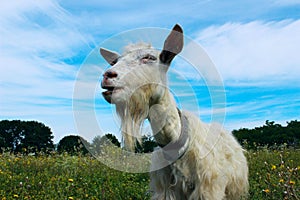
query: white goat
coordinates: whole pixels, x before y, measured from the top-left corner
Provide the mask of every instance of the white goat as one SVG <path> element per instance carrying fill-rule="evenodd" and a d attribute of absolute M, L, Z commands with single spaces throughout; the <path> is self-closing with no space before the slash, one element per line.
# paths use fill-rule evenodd
<path fill-rule="evenodd" d="M 183 49 L 183 31 L 179 25 L 175 25 L 173 29 L 165 41 L 163 51 L 158 51 L 151 46 L 143 43 L 127 45 L 121 56 L 114 52 L 101 48 L 100 53 L 111 66 L 103 75 L 102 88 L 106 90 L 103 95 L 108 102 L 116 105 L 116 109 L 121 121 L 121 128 L 125 146 L 128 149 L 133 150 L 137 140 L 140 140 L 141 127 L 145 119 L 149 120 L 155 138 L 160 148 L 153 153 L 152 160 L 152 167 L 150 188 L 153 193 L 152 199 L 181 199 L 221 200 L 230 200 L 246 198 L 248 189 L 248 169 L 247 162 L 241 147 L 232 135 L 222 130 L 220 126 L 213 124 L 209 125 L 202 123 L 195 115 L 177 109 L 174 99 L 167 87 L 167 79 L 166 74 L 172 60 Z"/>

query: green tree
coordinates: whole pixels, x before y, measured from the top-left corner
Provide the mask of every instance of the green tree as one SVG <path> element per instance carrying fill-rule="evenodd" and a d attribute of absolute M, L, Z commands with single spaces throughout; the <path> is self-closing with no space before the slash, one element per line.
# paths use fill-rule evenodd
<path fill-rule="evenodd" d="M 103 136 L 97 135 L 99 136 L 94 137 L 94 139 L 92 141 L 92 145 L 91 145 L 93 149 L 93 153 L 98 154 L 96 153 L 100 153 L 101 149 L 102 146 L 107 145 L 113 144 L 114 145 L 118 147 L 122 146 L 121 145 L 117 138 L 112 134 L 109 133 Z"/>
<path fill-rule="evenodd" d="M 57 151 L 60 153 L 66 152 L 72 155 L 77 155 L 81 153 L 83 154 L 87 154 L 89 151 L 88 149 L 90 145 L 89 144 L 85 139 L 79 136 L 75 135 L 69 135 L 67 136 L 66 136 L 60 140 L 57 147 Z"/>
<path fill-rule="evenodd" d="M 295 146 L 299 146 L 300 136 L 300 121 L 295 120 L 293 121 L 287 122 L 288 126 L 287 124 L 287 133 L 288 137 L 289 141 L 288 139 L 288 144 L 290 144 Z"/>
<path fill-rule="evenodd" d="M 1 150 L 4 149 L 9 149 L 10 151 L 14 151 L 18 146 L 20 143 L 20 130 L 19 130 L 21 126 L 20 123 L 22 122 L 19 120 L 15 120 L 11 121 L 7 120 L 2 120 L 0 123 L 0 144 Z"/>
<path fill-rule="evenodd" d="M 103 136 L 101 136 L 99 135 L 94 138 L 92 142 L 92 145 L 98 145 L 96 146 L 103 145 L 111 143 L 118 147 L 120 147 L 121 144 L 120 143 L 116 137 L 112 134 L 109 133 Z"/>
<path fill-rule="evenodd" d="M 149 153 L 154 151 L 154 148 L 158 146 L 154 139 L 152 138 L 154 137 L 144 135 L 142 138 L 142 142 L 141 144 L 137 143 L 136 147 L 135 152 L 142 153 Z"/>
<path fill-rule="evenodd" d="M 32 148 L 33 152 L 49 149 L 53 150 L 54 146 L 52 139 L 53 139 L 53 136 L 50 128 L 39 122 L 33 121 L 23 123 L 24 127 L 25 126 L 21 141 L 21 148 Z"/>
<path fill-rule="evenodd" d="M 0 121 L 0 149 L 8 149 L 13 152 L 28 152 L 26 153 L 52 150 L 54 147 L 53 140 L 53 135 L 50 128 L 42 123 L 35 121 L 26 121 L 14 120 L 10 121 L 8 120 Z"/>
<path fill-rule="evenodd" d="M 122 146 L 121 145 L 119 141 L 118 140 L 115 135 L 109 133 L 105 135 L 102 137 L 102 140 L 108 140 L 113 144 L 118 147 Z"/>

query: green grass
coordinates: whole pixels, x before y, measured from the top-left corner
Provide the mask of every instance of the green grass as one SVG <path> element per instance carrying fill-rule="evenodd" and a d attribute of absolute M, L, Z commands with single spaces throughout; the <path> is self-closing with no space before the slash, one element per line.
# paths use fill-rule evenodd
<path fill-rule="evenodd" d="M 250 175 L 249 179 L 250 187 L 250 199 L 300 199 L 300 179 L 299 175 L 300 169 L 300 150 L 294 150 L 285 148 L 272 150 L 265 148 L 255 151 L 249 151 L 247 154 L 249 166 L 249 171 Z"/>
<path fill-rule="evenodd" d="M 5 154 L 0 157 L 0 199 L 55 199 L 59 200 L 64 199 L 141 199 L 149 198 L 145 195 L 148 188 L 148 182 L 149 178 L 147 174 L 131 174 L 113 170 L 100 163 L 98 160 L 88 157 L 63 155 L 41 156 L 36 157 L 16 156 Z"/>
<path fill-rule="evenodd" d="M 114 170 L 107 167 L 97 160 L 89 157 L 52 154 L 51 156 L 39 155 L 41 156 L 18 156 L 5 153 L 0 156 L 0 200 L 9 199 L 55 199 L 59 200 L 70 199 L 149 199 L 148 186 L 149 182 L 149 178 L 148 174 L 132 174 Z M 250 175 L 249 180 L 250 184 L 249 199 L 300 199 L 300 180 L 299 176 L 300 160 L 300 151 L 284 148 L 280 150 L 273 150 L 263 149 L 256 151 L 249 151 L 247 154 L 249 165 Z"/>

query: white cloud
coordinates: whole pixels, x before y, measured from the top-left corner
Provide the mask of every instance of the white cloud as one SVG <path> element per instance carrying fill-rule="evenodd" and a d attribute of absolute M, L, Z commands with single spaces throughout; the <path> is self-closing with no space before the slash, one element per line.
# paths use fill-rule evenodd
<path fill-rule="evenodd" d="M 35 120 L 41 121 L 52 128 L 56 136 L 61 137 L 61 135 L 74 132 L 75 128 L 72 112 L 72 98 L 74 82 L 80 63 L 73 65 L 68 64 L 63 61 L 66 59 L 71 59 L 85 49 L 89 49 L 88 45 L 90 40 L 88 33 L 82 34 L 77 28 L 77 22 L 72 19 L 71 15 L 56 3 L 56 1 L 49 0 L 41 1 L 30 0 L 25 2 L 15 1 L 8 1 L 2 2 L 0 9 L 0 62 L 0 119 L 12 119 Z"/>
<path fill-rule="evenodd" d="M 8 100 L 12 100 L 8 94 L 15 92 L 13 96 L 26 96 L 30 95 L 33 98 L 47 96 L 59 98 L 72 98 L 73 82 L 75 78 L 78 66 L 74 66 L 64 63 L 63 60 L 78 55 L 81 49 L 86 48 L 87 41 L 77 29 L 69 14 L 64 10 L 54 1 L 47 0 L 45 1 L 29 1 L 25 3 L 21 3 L 18 1 L 13 1 L 5 2 L 1 8 L 0 21 L 0 33 L 1 37 L 0 50 L 2 52 L 0 56 L 0 85 L 4 87 L 10 86 L 12 90 L 1 90 L 2 95 Z M 33 102 L 38 100 L 34 98 Z"/>
<path fill-rule="evenodd" d="M 79 47 L 83 43 L 88 43 L 87 40 L 77 28 L 76 30 L 76 23 L 69 14 L 54 1 L 47 0 L 42 2 L 38 1 L 26 2 L 26 5 L 15 1 L 10 2 L 6 2 L 3 10 L 4 12 L 0 14 L 0 31 L 1 37 L 6 39 L 1 41 L 0 47 L 3 48 L 4 52 L 18 56 L 29 54 L 44 56 L 50 56 L 53 58 L 72 56 L 76 55 L 78 52 L 75 47 Z M 87 34 L 84 35 L 89 38 Z"/>
<path fill-rule="evenodd" d="M 298 36 L 300 32 L 300 20 L 294 21 L 290 20 L 285 21 L 264 23 L 266 22 L 256 21 L 244 24 L 240 23 L 229 23 L 219 26 L 212 26 L 200 32 L 196 40 L 205 48 L 217 67 L 225 81 L 251 82 L 255 82 L 267 84 L 273 84 L 277 82 L 282 83 L 286 81 L 298 81 L 300 72 L 300 59 L 298 51 L 300 44 L 300 37 Z"/>

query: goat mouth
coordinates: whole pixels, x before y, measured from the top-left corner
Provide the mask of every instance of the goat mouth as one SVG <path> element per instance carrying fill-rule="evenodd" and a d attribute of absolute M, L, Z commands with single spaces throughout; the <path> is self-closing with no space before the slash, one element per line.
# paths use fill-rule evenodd
<path fill-rule="evenodd" d="M 111 94 L 109 93 L 114 93 L 124 88 L 122 87 L 108 86 L 102 86 L 102 89 L 107 90 L 102 93 L 104 93 Z"/>
<path fill-rule="evenodd" d="M 106 101 L 110 102 L 108 103 L 113 103 L 112 100 L 112 95 L 118 92 L 124 88 L 122 87 L 106 86 L 102 86 L 103 89 L 107 91 L 102 92 L 102 94 Z"/>

